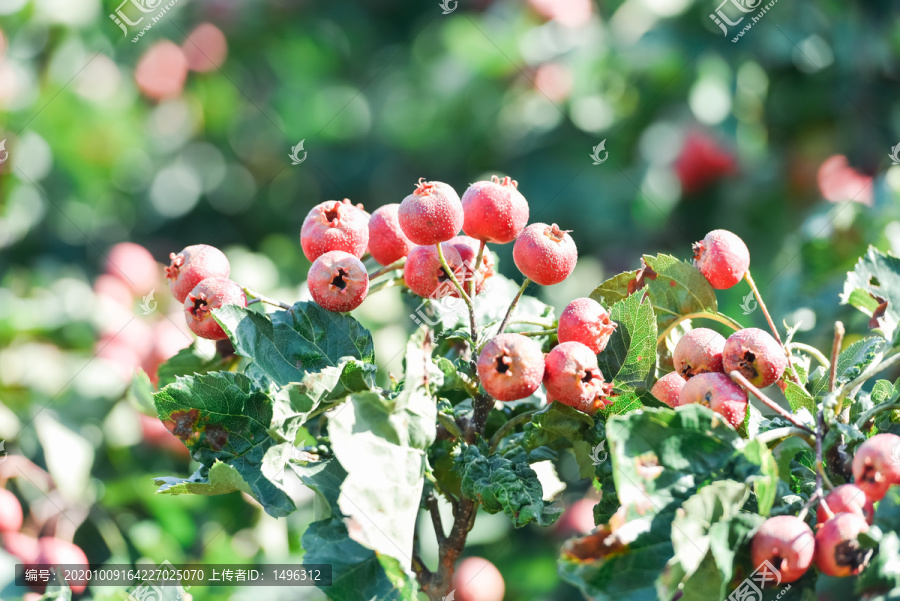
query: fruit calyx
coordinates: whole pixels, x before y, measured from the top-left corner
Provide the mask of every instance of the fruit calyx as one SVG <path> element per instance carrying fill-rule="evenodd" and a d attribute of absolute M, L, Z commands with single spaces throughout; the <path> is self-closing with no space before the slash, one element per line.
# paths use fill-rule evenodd
<path fill-rule="evenodd" d="M 561 230 L 557 224 L 553 223 L 545 232 L 548 237 L 552 240 L 556 242 L 562 242 L 565 238 L 565 234 L 569 233 L 573 230 Z"/>
<path fill-rule="evenodd" d="M 701 240 L 692 244 L 693 259 L 697 261 L 701 260 L 703 253 L 705 250 L 705 246 Z"/>
<path fill-rule="evenodd" d="M 208 317 L 210 310 L 208 305 L 208 301 L 205 294 L 202 293 L 198 295 L 190 294 L 189 298 L 192 305 L 190 312 L 194 317 L 201 320 Z"/>
<path fill-rule="evenodd" d="M 493 175 L 491 179 L 492 183 L 498 184 L 505 187 L 511 187 L 517 190 L 518 184 L 517 180 L 513 180 L 510 176 L 506 176 L 501 180 L 497 175 Z"/>
<path fill-rule="evenodd" d="M 417 184 L 413 194 L 419 196 L 425 196 L 430 195 L 435 185 L 431 182 L 427 182 L 424 177 L 420 177 Z"/>
<path fill-rule="evenodd" d="M 180 269 L 183 265 L 185 259 L 183 254 L 169 253 L 171 264 L 165 267 L 165 276 L 167 279 L 174 280 L 178 277 Z"/>

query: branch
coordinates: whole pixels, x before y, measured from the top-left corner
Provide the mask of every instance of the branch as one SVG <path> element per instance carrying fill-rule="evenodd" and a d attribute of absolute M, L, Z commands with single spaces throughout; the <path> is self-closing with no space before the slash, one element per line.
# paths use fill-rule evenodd
<path fill-rule="evenodd" d="M 383 289 L 389 288 L 391 287 L 405 285 L 405 281 L 403 277 L 399 277 L 393 278 L 391 279 L 383 280 L 371 286 L 368 291 L 367 295 L 370 295 Z"/>
<path fill-rule="evenodd" d="M 536 331 L 532 331 L 518 332 L 518 334 L 523 336 L 530 337 L 545 336 L 555 334 L 557 331 L 556 327 L 551 329 L 548 329 Z"/>
<path fill-rule="evenodd" d="M 443 544 L 445 537 L 442 521 L 439 510 L 437 499 L 433 494 L 429 494 L 426 498 L 425 502 L 430 514 L 436 537 L 439 545 Z"/>
<path fill-rule="evenodd" d="M 739 372 L 735 370 L 729 374 L 732 379 L 736 381 L 756 396 L 761 401 L 778 414 L 786 419 L 799 428 L 813 434 L 816 433 L 812 429 L 797 420 L 792 414 L 788 412 L 768 397 L 755 386 L 751 383 Z"/>

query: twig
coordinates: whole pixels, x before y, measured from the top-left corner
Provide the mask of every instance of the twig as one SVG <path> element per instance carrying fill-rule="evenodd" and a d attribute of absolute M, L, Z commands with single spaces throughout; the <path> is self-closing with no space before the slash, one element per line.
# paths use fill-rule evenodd
<path fill-rule="evenodd" d="M 500 325 L 496 335 L 502 334 L 507 326 L 514 312 L 521 297 L 530 283 L 532 283 L 530 279 L 526 277 L 518 292 L 512 301 L 503 320 Z"/>
<path fill-rule="evenodd" d="M 367 295 L 370 295 L 381 290 L 389 288 L 396 286 L 400 286 L 405 285 L 405 279 L 401 276 L 394 278 L 380 281 L 369 288 Z"/>
<path fill-rule="evenodd" d="M 837 365 L 845 330 L 845 329 L 841 321 L 835 321 L 833 345 L 831 353 L 831 357 L 829 381 L 829 391 L 833 393 L 835 386 L 837 373 Z"/>
<path fill-rule="evenodd" d="M 473 350 L 477 339 L 477 327 L 475 314 L 472 299 L 466 292 L 446 260 L 444 256 L 441 243 L 437 243 L 436 246 L 439 259 L 443 269 L 453 284 L 462 299 L 465 303 L 468 309 L 469 315 L 471 336 L 473 341 Z"/>
<path fill-rule="evenodd" d="M 516 332 L 521 335 L 530 337 L 535 336 L 545 336 L 553 334 L 557 332 L 557 328 L 551 328 L 553 329 L 548 329 L 536 331 Z"/>
<path fill-rule="evenodd" d="M 814 430 L 799 421 L 790 413 L 781 407 L 751 383 L 739 372 L 735 370 L 729 373 L 731 378 L 743 386 L 757 397 L 761 401 L 778 414 L 789 421 L 797 427 L 810 433 L 815 434 Z"/>
<path fill-rule="evenodd" d="M 782 341 L 774 322 L 761 295 L 761 294 L 752 277 L 749 268 L 744 276 L 756 298 L 759 306 L 763 313 L 773 333 L 774 337 L 785 353 L 790 368 L 790 372 L 796 384 L 802 388 L 804 387 L 797 374 L 793 366 L 792 357 L 790 351 Z"/>
<path fill-rule="evenodd" d="M 662 343 L 673 329 L 679 324 L 684 321 L 690 319 L 702 318 L 716 321 L 728 326 L 736 331 L 744 328 L 739 323 L 724 314 L 702 311 L 678 316 L 658 337 L 657 344 Z"/>
<path fill-rule="evenodd" d="M 452 435 L 456 438 L 461 440 L 465 438 L 464 434 L 455 420 L 450 416 L 439 411 L 437 414 L 438 422 Z"/>
<path fill-rule="evenodd" d="M 876 415 L 881 412 L 896 409 L 900 409 L 900 400 L 893 400 L 877 405 L 860 415 L 856 421 L 856 425 L 859 429 L 863 429 L 864 425 Z"/>
<path fill-rule="evenodd" d="M 803 437 L 810 441 L 814 440 L 814 436 L 807 430 L 791 426 L 776 428 L 759 434 L 753 439 L 767 445 L 778 440 L 795 435 Z"/>
<path fill-rule="evenodd" d="M 372 280 L 380 276 L 385 274 L 402 268 L 405 265 L 407 257 L 404 257 L 389 265 L 384 266 L 373 272 L 367 275 L 371 281 Z"/>
<path fill-rule="evenodd" d="M 839 402 L 842 402 L 845 397 L 855 388 L 862 385 L 865 381 L 877 374 L 891 367 L 900 362 L 900 349 L 895 349 L 886 355 L 880 363 L 875 363 L 867 368 L 860 376 L 848 383 L 842 386 L 839 396 Z"/>
<path fill-rule="evenodd" d="M 446 538 L 444 531 L 441 517 L 436 496 L 433 493 L 426 496 L 425 503 L 430 515 L 437 540 L 439 545 L 443 543 Z"/>
<path fill-rule="evenodd" d="M 536 318 L 530 319 L 513 319 L 509 321 L 508 325 L 520 324 L 536 326 L 546 328 L 550 328 L 557 322 L 551 319 L 544 320 L 540 320 Z"/>
<path fill-rule="evenodd" d="M 829 489 L 833 489 L 833 486 L 826 476 L 825 471 L 822 448 L 823 445 L 822 440 L 824 436 L 825 427 L 824 412 L 824 407 L 818 411 L 817 417 L 816 438 L 816 493 L 823 497 L 824 504 L 824 495 L 822 490 L 823 480 L 826 481 Z"/>
<path fill-rule="evenodd" d="M 497 430 L 490 440 L 489 449 L 491 453 L 495 452 L 500 443 L 505 436 L 520 425 L 530 422 L 532 417 L 538 410 L 531 410 L 516 416 L 506 422 Z"/>
<path fill-rule="evenodd" d="M 256 292 L 248 288 L 244 288 L 245 295 L 253 298 L 246 304 L 250 305 L 256 302 L 261 302 L 290 311 L 292 309 L 291 305 L 272 299 Z"/>
<path fill-rule="evenodd" d="M 792 349 L 796 349 L 805 352 L 815 358 L 819 363 L 827 368 L 830 368 L 831 364 L 826 356 L 820 351 L 813 346 L 797 342 L 790 342 L 787 346 Z"/>
<path fill-rule="evenodd" d="M 480 243 L 479 249 L 476 255 L 475 262 L 473 268 L 474 270 L 473 275 L 469 282 L 468 291 L 470 298 L 475 299 L 476 280 L 478 271 L 482 267 L 483 257 L 486 246 L 486 241 L 482 240 Z"/>

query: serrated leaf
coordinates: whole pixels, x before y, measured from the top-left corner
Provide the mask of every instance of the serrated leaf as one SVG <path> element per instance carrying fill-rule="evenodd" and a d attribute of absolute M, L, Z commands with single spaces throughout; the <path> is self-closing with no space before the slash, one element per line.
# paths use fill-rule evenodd
<path fill-rule="evenodd" d="M 842 351 L 839 355 L 836 370 L 836 388 L 858 377 L 871 364 L 881 359 L 886 345 L 885 340 L 879 336 L 870 336 L 857 341 Z M 821 398 L 828 390 L 829 382 L 827 376 L 816 381 L 813 390 L 813 395 L 817 398 Z"/>
<path fill-rule="evenodd" d="M 215 317 L 229 336 L 238 354 L 252 359 L 256 366 L 276 384 L 281 386 L 294 382 L 303 382 L 306 375 L 325 369 L 345 366 L 349 357 L 363 363 L 374 364 L 374 348 L 370 332 L 348 314 L 329 312 L 312 302 L 298 302 L 288 311 L 277 311 L 266 316 L 235 305 L 231 305 L 214 310 Z M 363 369 L 357 364 L 353 370 Z"/>
<path fill-rule="evenodd" d="M 154 388 L 147 373 L 142 368 L 136 368 L 132 377 L 128 392 L 128 399 L 143 413 L 151 415 L 155 412 L 155 405 L 153 400 Z"/>
<path fill-rule="evenodd" d="M 528 464 L 525 452 L 518 448 L 506 455 L 495 454 L 486 456 L 484 450 L 475 445 L 465 445 L 454 463 L 454 469 L 461 477 L 461 492 L 466 498 L 477 500 L 488 513 L 504 512 L 513 522 L 514 527 L 521 527 L 533 521 L 542 526 L 548 526 L 555 522 L 562 511 L 559 507 L 543 502 L 543 490 L 537 475 Z"/>
<path fill-rule="evenodd" d="M 871 318 L 870 327 L 882 333 L 887 340 L 894 341 L 897 331 L 898 321 L 900 321 L 900 258 L 881 252 L 871 245 L 864 256 L 859 259 L 853 271 L 848 273 L 841 296 L 841 304 L 850 304 Z"/>
<path fill-rule="evenodd" d="M 690 263 L 665 254 L 643 256 L 643 267 L 637 270 L 620 274 L 604 282 L 592 292 L 591 297 L 607 307 L 619 302 L 637 290 L 645 291 L 649 294 L 655 314 L 658 329 L 662 331 L 680 316 L 703 311 L 717 313 L 717 300 L 714 290 L 704 276 Z"/>
<path fill-rule="evenodd" d="M 316 521 L 311 524 L 302 536 L 301 543 L 306 552 L 304 559 L 305 563 L 333 564 L 333 585 L 322 589 L 332 601 L 356 601 L 360 599 L 391 599 L 416 601 L 416 582 L 404 570 L 400 562 L 393 557 L 380 554 L 368 548 L 351 538 L 338 506 L 342 487 L 347 474 L 336 458 L 308 465 L 292 462 L 291 466 L 303 482 L 316 492 Z"/>
<path fill-rule="evenodd" d="M 222 357 L 215 353 L 205 353 L 199 349 L 196 341 L 189 346 L 179 351 L 172 357 L 160 365 L 157 371 L 158 379 L 158 387 L 162 388 L 176 381 L 176 377 L 199 374 L 203 374 L 224 369 L 227 362 Z"/>
<path fill-rule="evenodd" d="M 643 406 L 643 397 L 648 396 L 652 373 L 656 358 L 657 325 L 650 302 L 644 295 L 636 294 L 613 305 L 610 311 L 610 319 L 619 325 L 611 336 L 606 347 L 598 356 L 598 364 L 606 380 L 613 383 L 614 393 L 620 396 L 614 404 L 604 410 L 604 415 L 626 413 Z"/>
<path fill-rule="evenodd" d="M 795 412 L 802 408 L 807 409 L 813 416 L 816 412 L 816 407 L 815 400 L 806 389 L 796 384 L 795 382 L 788 380 L 784 390 L 784 394 L 789 403 L 792 412 Z"/>
<path fill-rule="evenodd" d="M 156 484 L 160 487 L 157 492 L 171 495 L 194 494 L 209 496 L 225 494 L 236 491 L 241 491 L 252 495 L 252 490 L 234 467 L 220 461 L 216 461 L 203 477 L 197 472 L 187 479 L 182 479 L 170 477 L 160 477 L 155 480 Z"/>
<path fill-rule="evenodd" d="M 204 465 L 198 473 L 201 478 L 207 478 L 209 469 L 218 461 L 227 463 L 237 471 L 250 488 L 251 493 L 271 515 L 281 517 L 295 510 L 294 504 L 282 488 L 280 479 L 285 460 L 283 447 L 275 448 L 278 442 L 269 435 L 268 431 L 273 425 L 273 402 L 265 392 L 255 387 L 250 379 L 243 375 L 229 372 L 215 372 L 210 374 L 180 378 L 154 395 L 158 415 L 166 427 L 186 445 L 195 460 Z"/>

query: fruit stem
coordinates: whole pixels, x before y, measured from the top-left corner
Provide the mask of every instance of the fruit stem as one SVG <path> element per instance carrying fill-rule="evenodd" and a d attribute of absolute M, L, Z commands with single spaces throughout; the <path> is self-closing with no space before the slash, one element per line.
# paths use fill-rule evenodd
<path fill-rule="evenodd" d="M 292 309 L 291 305 L 272 299 L 245 287 L 243 288 L 245 295 L 252 298 L 247 304 L 253 304 L 256 302 L 262 302 L 289 311 Z"/>
<path fill-rule="evenodd" d="M 657 345 L 661 344 L 675 327 L 680 323 L 688 319 L 703 318 L 717 321 L 732 328 L 736 331 L 743 329 L 743 326 L 731 318 L 721 313 L 714 313 L 703 311 L 678 316 L 658 337 Z"/>
<path fill-rule="evenodd" d="M 856 421 L 856 426 L 862 431 L 866 423 L 879 413 L 886 411 L 900 408 L 900 400 L 892 400 L 875 406 L 863 413 Z"/>
<path fill-rule="evenodd" d="M 815 431 L 796 419 L 792 414 L 781 407 L 751 383 L 739 372 L 735 370 L 730 372 L 730 377 L 752 393 L 761 401 L 778 414 L 789 421 L 797 427 L 815 435 Z"/>
<path fill-rule="evenodd" d="M 787 345 L 790 349 L 796 349 L 805 352 L 815 358 L 819 363 L 827 368 L 829 368 L 831 364 L 826 356 L 820 351 L 813 346 L 797 342 L 792 342 Z"/>
<path fill-rule="evenodd" d="M 486 241 L 482 240 L 480 243 L 479 249 L 476 255 L 473 267 L 473 275 L 469 282 L 468 291 L 469 297 L 475 299 L 476 278 L 478 271 L 481 267 L 486 246 Z"/>
<path fill-rule="evenodd" d="M 525 336 L 545 336 L 553 334 L 557 332 L 557 328 L 548 329 L 536 331 L 517 332 L 519 334 Z"/>
<path fill-rule="evenodd" d="M 789 348 L 783 343 L 781 338 L 764 301 L 761 294 L 752 277 L 749 268 L 745 273 L 744 277 L 750 286 L 759 306 L 762 311 L 777 342 L 783 349 L 787 358 L 791 376 L 797 385 L 804 389 L 804 387 L 799 378 L 793 365 L 792 358 Z"/>
<path fill-rule="evenodd" d="M 557 323 L 556 321 L 551 319 L 541 321 L 536 319 L 514 319 L 509 321 L 508 325 L 519 324 L 532 325 L 541 327 L 546 328 L 550 328 Z"/>
<path fill-rule="evenodd" d="M 825 468 L 823 458 L 823 438 L 825 434 L 825 430 L 824 407 L 817 412 L 816 439 L 816 492 L 822 497 L 822 501 L 827 513 L 831 513 L 824 501 L 823 487 L 823 480 L 825 481 L 829 490 L 833 489 L 833 485 L 830 481 L 825 473 Z"/>
<path fill-rule="evenodd" d="M 896 349 L 885 355 L 880 363 L 876 362 L 869 366 L 860 376 L 848 383 L 842 386 L 839 395 L 838 402 L 842 403 L 845 397 L 858 386 L 860 386 L 867 380 L 878 373 L 892 367 L 900 361 L 900 349 Z"/>
<path fill-rule="evenodd" d="M 762 433 L 756 436 L 754 440 L 767 445 L 773 442 L 778 441 L 793 435 L 804 437 L 809 441 L 813 440 L 813 436 L 809 431 L 788 425 L 787 427 L 775 428 Z"/>
<path fill-rule="evenodd" d="M 842 322 L 836 320 L 834 328 L 834 336 L 831 354 L 831 363 L 829 367 L 830 371 L 829 378 L 829 392 L 833 392 L 836 384 L 837 369 L 837 365 L 845 330 Z M 835 413 L 840 414 L 840 409 L 837 409 Z M 842 404 L 843 399 L 840 399 L 839 406 Z"/>
<path fill-rule="evenodd" d="M 530 422 L 532 417 L 539 410 L 531 410 L 516 416 L 509 420 L 500 427 L 492 437 L 489 444 L 489 453 L 494 453 L 502 440 L 513 430 L 520 425 Z"/>
<path fill-rule="evenodd" d="M 461 440 L 464 439 L 464 434 L 455 420 L 450 416 L 439 411 L 437 414 L 438 421 L 447 431 L 457 439 Z"/>
<path fill-rule="evenodd" d="M 530 283 L 532 283 L 530 279 L 526 277 L 523 282 L 519 290 L 510 305 L 505 316 L 498 329 L 496 335 L 502 334 L 507 326 L 514 312 L 521 297 Z"/>
<path fill-rule="evenodd" d="M 390 279 L 383 280 L 371 286 L 367 294 L 370 295 L 383 289 L 397 286 L 401 286 L 405 284 L 405 279 L 402 276 Z"/>
<path fill-rule="evenodd" d="M 393 271 L 400 269 L 404 266 L 406 261 L 406 257 L 404 257 L 387 266 L 384 266 L 373 272 L 368 275 L 370 281 L 380 276 Z"/>
<path fill-rule="evenodd" d="M 443 253 L 441 243 L 437 243 L 436 246 L 440 262 L 443 269 L 453 284 L 462 299 L 463 299 L 467 306 L 469 314 L 471 335 L 473 343 L 473 350 L 477 341 L 477 326 L 473 303 L 471 298 L 466 292 L 456 277 L 446 260 Z"/>

